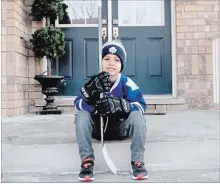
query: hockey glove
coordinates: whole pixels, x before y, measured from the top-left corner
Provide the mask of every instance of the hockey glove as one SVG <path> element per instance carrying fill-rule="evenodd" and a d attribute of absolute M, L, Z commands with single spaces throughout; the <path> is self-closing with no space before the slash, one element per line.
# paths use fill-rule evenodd
<path fill-rule="evenodd" d="M 100 93 L 107 92 L 111 91 L 110 90 L 110 84 L 109 73 L 105 72 L 102 72 L 97 75 L 92 76 L 90 80 L 81 88 L 81 93 L 86 101 L 88 105 L 95 105 L 96 100 L 99 99 L 100 95 Z"/>
<path fill-rule="evenodd" d="M 124 99 L 115 98 L 115 97 L 108 96 L 101 99 L 96 102 L 96 108 L 101 116 L 106 116 L 113 115 L 111 114 L 117 115 L 121 118 L 125 118 L 126 117 L 130 114 L 130 105 L 128 101 Z"/>

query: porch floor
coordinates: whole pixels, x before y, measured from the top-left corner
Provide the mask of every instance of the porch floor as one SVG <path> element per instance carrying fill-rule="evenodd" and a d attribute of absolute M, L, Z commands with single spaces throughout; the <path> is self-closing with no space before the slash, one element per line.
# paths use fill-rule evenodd
<path fill-rule="evenodd" d="M 203 110 L 205 111 L 168 111 L 166 115 L 158 116 L 146 116 L 148 129 L 145 158 L 145 162 L 149 173 L 149 178 L 147 182 L 220 182 L 219 175 L 219 144 L 219 111 Z M 51 115 L 43 115 L 27 114 L 22 116 L 2 118 L 2 182 L 11 182 L 15 183 L 20 182 L 77 182 L 78 173 L 80 168 L 80 161 L 75 134 L 74 120 L 75 116 L 73 114 Z M 125 141 L 107 142 L 106 146 L 110 156 L 113 160 L 120 172 L 119 175 L 113 175 L 109 170 L 102 155 L 100 141 L 93 140 L 93 146 L 96 158 L 95 167 L 95 182 L 133 182 L 130 173 L 130 140 Z"/>

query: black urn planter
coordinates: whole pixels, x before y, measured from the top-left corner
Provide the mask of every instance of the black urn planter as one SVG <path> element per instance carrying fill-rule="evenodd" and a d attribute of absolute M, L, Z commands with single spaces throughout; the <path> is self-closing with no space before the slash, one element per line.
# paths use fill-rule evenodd
<path fill-rule="evenodd" d="M 46 104 L 41 111 L 38 111 L 35 113 L 43 115 L 50 114 L 61 114 L 62 112 L 61 110 L 57 109 L 57 107 L 54 102 L 55 98 L 53 97 L 58 94 L 58 89 L 57 87 L 61 81 L 66 77 L 62 76 L 57 76 L 53 75 L 51 76 L 41 75 L 37 75 L 33 78 L 36 80 L 41 84 L 42 88 L 42 93 L 46 95 L 46 98 L 44 99 L 47 103 Z"/>

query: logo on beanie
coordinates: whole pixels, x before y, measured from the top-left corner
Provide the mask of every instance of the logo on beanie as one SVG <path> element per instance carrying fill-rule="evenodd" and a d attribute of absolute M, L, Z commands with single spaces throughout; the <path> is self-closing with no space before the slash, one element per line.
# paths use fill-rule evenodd
<path fill-rule="evenodd" d="M 110 49 L 109 47 L 109 52 L 113 54 L 117 52 L 117 50 L 113 45 Z"/>

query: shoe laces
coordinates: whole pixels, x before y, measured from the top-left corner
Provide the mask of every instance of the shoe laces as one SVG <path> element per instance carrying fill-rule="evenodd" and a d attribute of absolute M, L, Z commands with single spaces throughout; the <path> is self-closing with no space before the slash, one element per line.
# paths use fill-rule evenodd
<path fill-rule="evenodd" d="M 87 163 L 83 164 L 84 169 L 85 168 L 88 168 L 92 166 L 92 164 L 90 163 Z"/>
<path fill-rule="evenodd" d="M 140 168 L 145 164 L 142 162 L 134 162 L 132 163 L 135 167 Z"/>
<path fill-rule="evenodd" d="M 87 169 L 92 167 L 94 164 L 92 160 L 90 159 L 85 159 L 84 161 L 83 159 L 82 166 L 82 167 Z"/>

